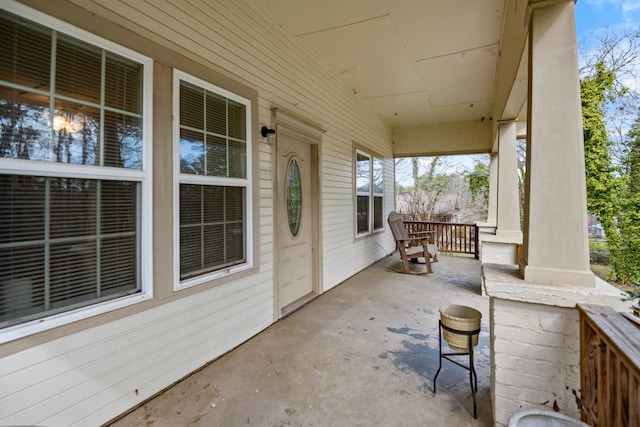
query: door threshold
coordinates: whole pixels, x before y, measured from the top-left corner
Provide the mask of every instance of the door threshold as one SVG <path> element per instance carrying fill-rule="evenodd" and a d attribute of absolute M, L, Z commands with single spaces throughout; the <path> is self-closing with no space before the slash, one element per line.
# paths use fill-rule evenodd
<path fill-rule="evenodd" d="M 316 298 L 319 294 L 315 292 L 311 292 L 290 304 L 281 309 L 281 313 L 280 318 L 283 318 L 291 314 L 310 302 Z"/>

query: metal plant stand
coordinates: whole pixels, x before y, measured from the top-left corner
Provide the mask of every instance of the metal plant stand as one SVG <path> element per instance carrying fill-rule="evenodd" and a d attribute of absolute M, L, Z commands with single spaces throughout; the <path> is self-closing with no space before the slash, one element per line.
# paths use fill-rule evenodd
<path fill-rule="evenodd" d="M 433 389 L 436 394 L 436 381 L 442 367 L 442 359 L 445 359 L 469 371 L 469 377 L 473 401 L 473 413 L 474 419 L 477 418 L 477 403 L 476 399 L 477 385 L 477 375 L 474 366 L 474 348 L 472 344 L 472 336 L 480 333 L 480 328 L 470 331 L 465 331 L 454 329 L 442 324 L 442 320 L 439 320 L 439 367 L 436 373 L 433 381 L 434 385 Z M 442 353 L 442 328 L 452 333 L 468 336 L 468 351 L 464 352 Z M 469 367 L 451 358 L 453 356 L 469 356 Z"/>

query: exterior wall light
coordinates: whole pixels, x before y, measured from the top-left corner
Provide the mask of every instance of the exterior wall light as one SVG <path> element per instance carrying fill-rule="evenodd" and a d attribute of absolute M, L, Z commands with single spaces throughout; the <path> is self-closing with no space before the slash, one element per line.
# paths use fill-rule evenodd
<path fill-rule="evenodd" d="M 276 133 L 275 129 L 271 129 L 266 127 L 267 126 L 262 126 L 261 130 L 261 134 L 263 138 L 266 138 L 266 143 L 269 145 L 275 145 L 276 141 Z"/>

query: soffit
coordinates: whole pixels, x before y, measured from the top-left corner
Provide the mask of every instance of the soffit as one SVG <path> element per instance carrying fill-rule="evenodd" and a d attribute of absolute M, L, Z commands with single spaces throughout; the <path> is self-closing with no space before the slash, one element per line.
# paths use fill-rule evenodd
<path fill-rule="evenodd" d="M 392 127 L 425 125 L 488 118 L 492 110 L 505 0 L 459 0 L 453 1 L 421 0 L 251 0 L 301 43 L 317 55 L 318 59 L 349 85 L 355 94 L 367 102 L 388 120 Z"/>

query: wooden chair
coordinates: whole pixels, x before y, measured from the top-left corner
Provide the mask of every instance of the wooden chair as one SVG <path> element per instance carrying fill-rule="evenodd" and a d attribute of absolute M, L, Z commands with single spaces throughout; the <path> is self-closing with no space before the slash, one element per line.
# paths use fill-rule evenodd
<path fill-rule="evenodd" d="M 393 269 L 399 272 L 411 274 L 424 274 L 433 272 L 431 265 L 431 258 L 435 262 L 437 262 L 438 247 L 433 243 L 433 231 L 428 231 L 412 233 L 408 233 L 401 216 L 396 212 L 391 212 L 388 217 L 388 222 L 398 249 L 403 262 L 403 269 Z M 425 258 L 426 271 L 422 272 L 412 272 L 409 267 L 409 260 L 415 260 L 417 263 L 418 258 Z"/>

